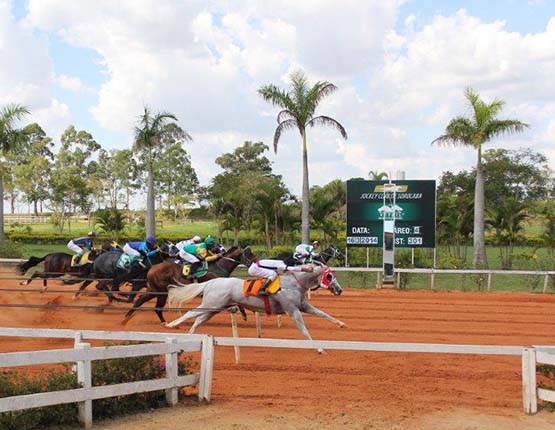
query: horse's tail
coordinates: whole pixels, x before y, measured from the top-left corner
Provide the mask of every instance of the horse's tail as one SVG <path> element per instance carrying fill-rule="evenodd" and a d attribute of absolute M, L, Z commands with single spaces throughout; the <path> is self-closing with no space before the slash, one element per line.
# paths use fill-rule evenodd
<path fill-rule="evenodd" d="M 24 275 L 30 268 L 35 266 L 44 261 L 47 256 L 45 256 L 41 258 L 33 256 L 30 259 L 17 265 L 16 268 L 17 272 L 21 275 Z"/>
<path fill-rule="evenodd" d="M 176 281 L 177 285 L 169 285 L 168 296 L 168 301 L 169 307 L 175 308 L 179 308 L 183 304 L 188 302 L 192 300 L 203 292 L 208 282 L 201 283 L 183 284 Z"/>

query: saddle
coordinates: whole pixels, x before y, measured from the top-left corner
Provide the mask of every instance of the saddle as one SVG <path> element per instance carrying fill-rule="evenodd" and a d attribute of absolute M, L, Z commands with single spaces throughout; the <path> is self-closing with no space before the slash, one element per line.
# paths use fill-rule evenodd
<path fill-rule="evenodd" d="M 71 260 L 70 266 L 73 267 L 80 267 L 90 263 L 92 263 L 92 261 L 90 258 L 91 251 L 87 251 L 80 256 L 78 255 L 74 255 Z"/>
<path fill-rule="evenodd" d="M 245 297 L 252 296 L 258 296 L 261 287 L 265 282 L 267 278 L 259 278 L 250 280 L 248 279 L 243 282 L 243 294 Z M 267 295 L 271 295 L 277 293 L 280 289 L 280 284 L 279 277 L 275 278 L 266 289 Z"/>

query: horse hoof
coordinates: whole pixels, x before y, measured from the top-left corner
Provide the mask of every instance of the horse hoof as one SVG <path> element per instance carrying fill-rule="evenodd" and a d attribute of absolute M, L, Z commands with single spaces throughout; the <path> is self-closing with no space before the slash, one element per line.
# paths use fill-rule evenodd
<path fill-rule="evenodd" d="M 327 353 L 324 349 L 320 348 L 317 349 L 318 354 L 322 355 L 326 355 Z"/>
<path fill-rule="evenodd" d="M 160 324 L 162 327 L 166 327 L 167 325 L 167 323 L 165 321 L 161 321 L 163 322 L 160 322 Z"/>
<path fill-rule="evenodd" d="M 348 327 L 345 323 L 341 322 L 338 324 L 340 328 L 346 328 Z"/>

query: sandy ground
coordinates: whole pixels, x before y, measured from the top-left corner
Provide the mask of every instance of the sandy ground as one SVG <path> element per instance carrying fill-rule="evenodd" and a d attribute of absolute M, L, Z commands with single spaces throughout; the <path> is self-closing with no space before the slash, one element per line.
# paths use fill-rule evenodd
<path fill-rule="evenodd" d="M 235 364 L 232 347 L 216 347 L 212 403 L 204 406 L 188 399 L 177 407 L 95 424 L 96 429 L 126 430 L 167 429 L 224 429 L 257 430 L 264 426 L 282 429 L 467 429 L 555 429 L 555 414 L 543 411 L 534 416 L 526 416 L 522 411 L 520 357 L 328 351 L 324 356 L 311 351 L 286 349 L 241 348 L 241 364 Z M 323 291 L 313 296 L 310 302 L 347 323 L 348 328 L 340 329 L 324 320 L 309 316 L 304 319 L 314 339 L 366 341 L 506 345 L 555 345 L 555 296 L 506 293 L 436 293 L 427 291 L 347 290 L 340 298 Z M 71 294 L 59 292 L 40 293 L 28 291 L 41 285 L 32 284 L 18 292 L 0 291 L 0 305 L 18 303 L 99 306 L 92 310 L 0 308 L 0 326 L 172 332 L 159 325 L 154 312 L 140 312 L 125 328 L 120 324 L 126 305 L 118 305 L 100 312 L 106 298 L 86 296 L 77 301 L 71 300 Z M 69 341 L 1 338 L 0 352 L 69 347 Z M 263 317 L 263 337 L 300 339 L 300 334 L 288 318 L 284 316 L 282 328 L 277 328 L 275 317 Z M 230 316 L 223 312 L 201 328 L 199 332 L 220 336 L 231 336 Z M 255 337 L 254 319 L 251 313 L 247 322 L 239 321 L 240 336 Z M 0 288 L 15 288 L 17 282 L 2 280 Z M 50 288 L 58 290 L 75 289 L 52 282 Z M 167 313 L 168 320 L 177 314 Z"/>

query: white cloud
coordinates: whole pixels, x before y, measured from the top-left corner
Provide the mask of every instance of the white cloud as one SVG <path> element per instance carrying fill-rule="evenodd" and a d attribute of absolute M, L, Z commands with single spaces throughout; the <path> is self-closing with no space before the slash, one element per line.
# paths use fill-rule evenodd
<path fill-rule="evenodd" d="M 504 21 L 485 22 L 463 10 L 449 16 L 422 17 L 419 13 L 397 23 L 401 1 L 316 0 L 271 2 L 237 0 L 233 2 L 203 1 L 103 1 L 30 0 L 26 25 L 45 32 L 54 32 L 71 45 L 95 50 L 106 78 L 98 93 L 98 102 L 90 110 L 102 128 L 129 133 L 144 104 L 173 112 L 196 140 L 189 148 L 196 167 L 204 181 L 213 176 L 215 158 L 248 140 L 263 140 L 271 147 L 277 111 L 257 96 L 256 89 L 269 82 L 286 86 L 288 73 L 299 66 L 307 71 L 311 81 L 322 79 L 333 81 L 340 89 L 322 103 L 319 113 L 336 117 L 347 129 L 350 139 L 344 143 L 333 130 L 309 130 L 309 158 L 312 184 L 322 184 L 336 177 L 366 176 L 369 170 L 407 170 L 407 178 L 436 178 L 443 170 L 469 168 L 474 164 L 474 151 L 430 146 L 452 116 L 467 113 L 462 93 L 465 86 L 473 86 L 488 100 L 498 96 L 508 101 L 504 115 L 516 117 L 530 123 L 535 131 L 502 142 L 507 145 L 526 144 L 538 148 L 547 148 L 546 137 L 551 134 L 548 124 L 555 112 L 555 17 L 541 32 L 526 34 L 508 31 Z M 47 67 L 42 66 L 42 79 L 12 79 L 9 86 L 12 99 L 27 94 L 42 95 L 42 105 L 63 116 L 64 109 L 56 109 L 47 90 L 54 80 L 45 42 L 22 27 L 23 39 L 43 43 Z M 282 138 L 277 156 L 271 155 L 275 168 L 293 191 L 300 193 L 301 152 L 298 132 L 290 131 Z M 58 77 L 57 84 L 81 92 L 80 76 Z"/>
<path fill-rule="evenodd" d="M 89 88 L 77 77 L 69 76 L 63 74 L 56 76 L 55 80 L 58 85 L 63 88 L 70 91 L 77 92 L 90 92 L 93 90 Z"/>

